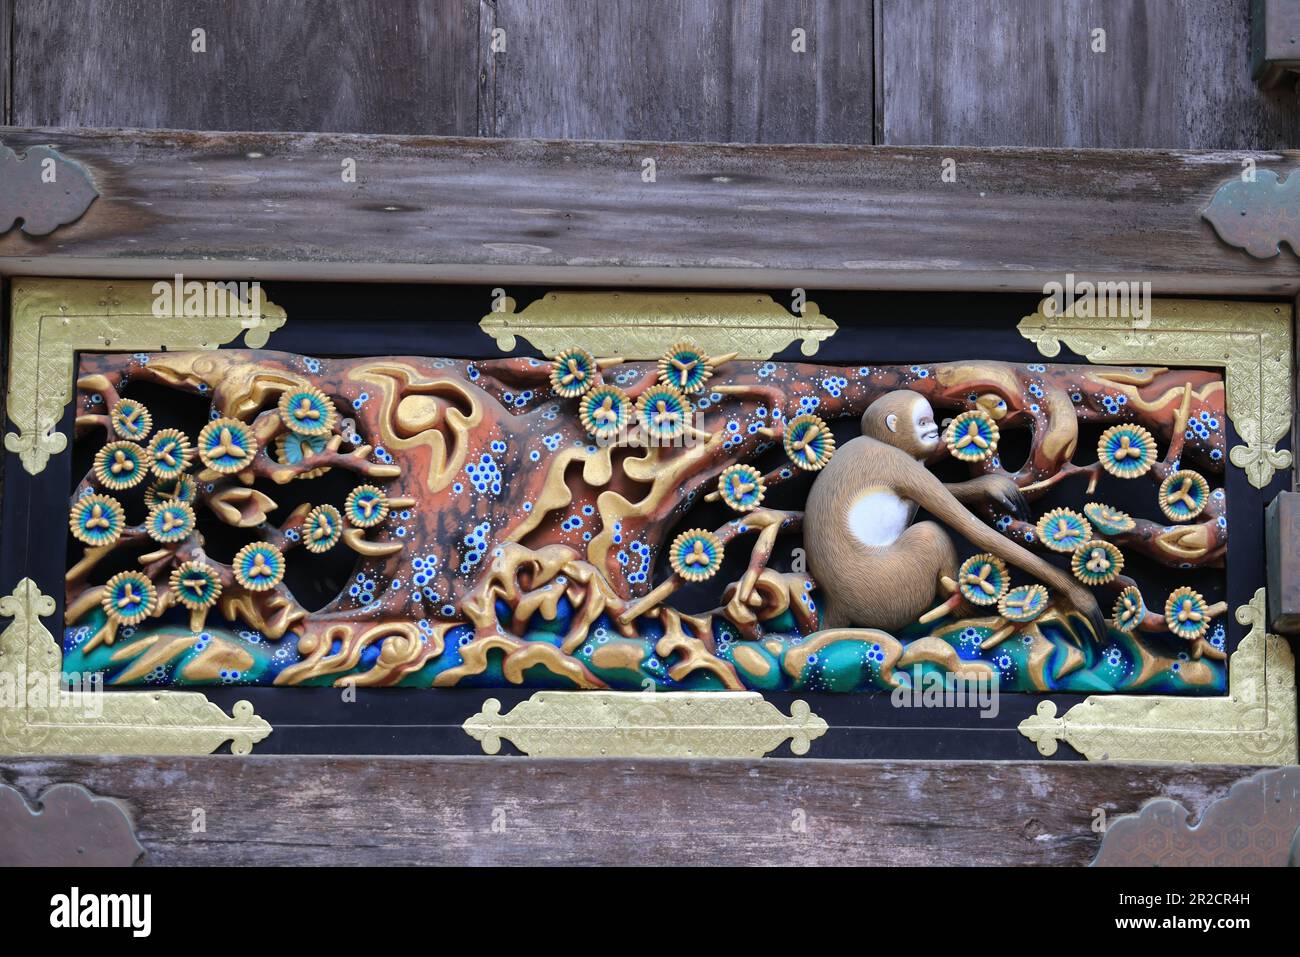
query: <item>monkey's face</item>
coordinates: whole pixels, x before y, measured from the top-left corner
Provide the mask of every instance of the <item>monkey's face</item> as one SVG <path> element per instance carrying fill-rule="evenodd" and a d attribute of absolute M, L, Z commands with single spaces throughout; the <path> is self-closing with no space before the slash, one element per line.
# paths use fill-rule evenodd
<path fill-rule="evenodd" d="M 941 443 L 939 426 L 935 420 L 934 412 L 929 402 L 919 396 L 913 407 L 913 425 L 917 447 L 920 457 L 927 457 L 938 451 Z"/>
<path fill-rule="evenodd" d="M 928 460 L 942 448 L 939 427 L 930 404 L 924 397 L 903 388 L 887 393 L 873 402 L 864 413 L 862 421 L 863 434 L 899 449 L 920 460 Z"/>

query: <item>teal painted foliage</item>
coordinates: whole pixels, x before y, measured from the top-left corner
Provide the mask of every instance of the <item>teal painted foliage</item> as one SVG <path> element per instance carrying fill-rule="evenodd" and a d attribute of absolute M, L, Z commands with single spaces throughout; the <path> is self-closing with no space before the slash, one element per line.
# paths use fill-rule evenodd
<path fill-rule="evenodd" d="M 1145 680 L 1137 682 L 1145 656 L 1150 658 L 1153 638 L 1144 635 L 1145 649 L 1134 637 L 1113 629 L 1105 642 L 1076 639 L 1061 620 L 1049 616 L 987 650 L 980 647 L 1003 623 L 996 617 L 961 620 L 950 618 L 902 629 L 894 639 L 882 632 L 863 631 L 860 636 L 813 649 L 788 612 L 763 623 L 761 640 L 744 640 L 732 625 L 715 616 L 713 630 L 716 657 L 732 665 L 746 688 L 770 691 L 891 692 L 891 676 L 906 687 L 927 674 L 971 674 L 971 663 L 995 677 L 1001 692 L 1058 691 L 1080 693 L 1131 692 L 1203 695 L 1225 694 L 1226 674 L 1223 663 L 1205 658 L 1193 661 L 1170 639 L 1167 655 Z M 275 641 L 252 629 L 232 628 L 213 619 L 191 646 L 127 684 L 223 684 L 270 685 L 281 670 L 300 661 L 294 634 Z M 717 676 L 698 670 L 679 683 L 669 675 L 670 662 L 655 652 L 664 630 L 657 620 L 640 620 L 636 638 L 623 637 L 607 616 L 599 617 L 573 656 L 614 690 L 644 690 L 649 682 L 658 690 L 722 690 L 725 684 Z M 179 611 L 121 631 L 115 645 L 80 650 L 103 622 L 97 610 L 65 632 L 65 671 L 100 672 L 111 685 L 132 665 L 135 655 L 117 654 L 128 644 L 154 637 L 167 641 L 190 634 Z M 440 673 L 464 664 L 459 650 L 473 638 L 467 625 L 447 632 L 445 652 L 402 680 L 401 687 L 430 688 Z M 249 663 L 202 680 L 186 676 L 186 669 L 216 641 L 245 652 Z M 562 598 L 553 621 L 536 613 L 528 624 L 525 640 L 560 646 L 572 623 L 573 608 Z M 485 671 L 461 679 L 459 687 L 501 687 L 509 684 L 502 673 L 500 654 L 493 654 Z M 574 685 L 538 666 L 524 673 L 527 687 L 565 689 Z M 352 674 L 363 673 L 373 667 L 383 647 L 379 642 L 366 648 Z M 1223 649 L 1225 625 L 1215 621 L 1206 636 L 1212 646 Z M 511 610 L 501 602 L 497 612 L 503 628 L 511 627 Z M 433 622 L 418 622 L 423 638 L 433 640 Z M 305 683 L 333 684 L 341 674 Z M 816 605 L 815 592 L 806 599 Z"/>

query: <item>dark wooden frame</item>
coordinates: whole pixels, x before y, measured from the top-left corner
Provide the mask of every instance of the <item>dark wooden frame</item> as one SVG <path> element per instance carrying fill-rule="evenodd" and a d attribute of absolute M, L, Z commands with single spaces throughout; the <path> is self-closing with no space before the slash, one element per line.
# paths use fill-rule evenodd
<path fill-rule="evenodd" d="M 501 700 L 504 712 L 530 697 L 533 689 L 356 689 L 356 702 L 342 703 L 337 688 L 207 687 L 203 695 L 229 713 L 238 700 L 247 700 L 278 731 L 255 747 L 258 754 L 481 754 L 481 746 L 460 727 L 489 697 Z M 1055 702 L 1062 713 L 1089 697 L 1081 693 L 1002 693 L 994 718 L 975 717 L 973 709 L 954 718 L 949 710 L 895 709 L 886 693 L 763 692 L 785 714 L 801 699 L 830 724 L 830 731 L 810 744 L 809 757 L 845 759 L 1027 760 L 1039 756 L 1036 744 L 1017 729 L 1045 699 Z M 1017 331 L 1016 322 L 1035 305 L 1031 297 L 987 297 L 982 307 L 961 310 L 951 297 L 894 296 L 904 310 L 890 309 L 873 322 L 849 305 L 856 297 L 836 296 L 830 301 L 809 291 L 820 306 L 839 300 L 826 314 L 842 318 L 838 333 L 818 349 L 817 361 L 855 365 L 862 363 L 951 362 L 971 357 L 1028 364 L 1044 360 L 1034 344 Z M 73 454 L 53 455 L 40 475 L 28 475 L 11 452 L 4 485 L 0 530 L 0 594 L 10 594 L 21 579 L 30 577 L 57 605 L 47 624 L 62 642 L 67 530 L 20 520 L 27 515 L 62 514 L 73 479 Z M 379 321 L 323 320 L 291 312 L 289 323 L 271 334 L 266 349 L 302 354 L 389 355 L 420 354 L 430 348 L 424 330 L 401 305 L 390 317 L 382 290 L 365 298 L 385 317 Z M 1248 521 L 1285 482 L 1281 475 L 1265 490 L 1253 488 L 1240 469 L 1226 469 L 1230 528 L 1228 571 L 1221 586 L 1196 584 L 1213 600 L 1224 598 L 1233 609 L 1249 602 L 1265 576 L 1262 528 Z M 473 304 L 490 302 L 490 287 L 442 287 L 446 295 L 437 347 L 454 358 L 481 359 L 503 355 L 495 342 L 479 328 Z M 1226 651 L 1233 652 L 1248 629 L 1228 614 Z M 268 298 L 279 305 L 286 285 L 272 282 L 263 287 Z M 1083 756 L 1069 746 L 1057 749 L 1052 760 L 1083 760 Z M 1086 358 L 1065 350 L 1053 362 L 1088 364 Z M 802 359 L 797 342 L 777 357 L 791 362 Z M 1225 425 L 1229 448 L 1241 442 L 1230 420 Z M 61 430 L 70 433 L 72 410 L 68 408 Z M 539 354 L 521 340 L 518 354 Z M 974 329 L 963 326 L 961 314 L 978 324 Z M 519 754 L 507 741 L 503 753 Z M 1184 579 L 1171 577 L 1166 590 Z M 238 341 L 222 348 L 244 348 Z M 774 754 L 790 754 L 784 745 Z"/>
<path fill-rule="evenodd" d="M 1062 275 L 1150 280 L 1156 294 L 1292 297 L 1300 290 L 1300 268 L 1288 252 L 1262 262 L 1222 243 L 1200 215 L 1219 185 L 1238 174 L 1244 157 L 1285 174 L 1300 153 L 754 146 L 465 140 L 422 137 L 5 129 L 0 140 L 13 149 L 51 143 L 89 169 L 102 195 L 80 220 L 39 241 L 13 231 L 0 238 L 0 274 L 143 277 L 182 271 L 195 278 L 299 278 L 585 284 L 1037 291 Z M 71 780 L 128 801 L 151 861 L 172 863 L 629 860 L 621 835 L 677 831 L 686 837 L 665 849 L 661 860 L 1084 863 L 1100 840 L 1090 827 L 1092 806 L 1132 812 L 1151 796 L 1183 797 L 1193 813 L 1251 772 L 1249 768 L 997 763 L 972 766 L 836 762 L 834 774 L 820 763 L 651 763 L 460 759 L 224 758 L 197 759 L 4 759 L 0 777 L 33 797 L 48 783 Z M 856 809 L 848 822 L 797 848 L 777 839 L 733 853 L 701 853 L 736 840 L 715 821 L 781 794 L 796 802 L 816 789 L 823 807 Z M 329 784 L 322 802 L 356 835 L 313 852 L 316 817 L 285 815 L 280 802 L 303 782 Z M 458 787 L 474 797 L 469 810 L 446 820 L 399 816 L 392 841 L 375 841 L 363 808 L 373 799 L 359 781 L 370 781 L 387 806 L 454 807 Z M 212 805 L 237 801 L 241 824 L 208 841 L 190 840 L 178 809 L 200 795 Z M 487 842 L 493 801 L 536 808 L 531 838 L 497 854 Z M 579 848 L 569 836 L 579 793 L 608 796 L 616 784 L 630 793 Z M 676 801 L 655 803 L 683 783 L 711 781 L 707 821 Z M 972 826 L 971 808 L 995 805 L 1002 794 L 1007 810 L 973 819 L 1012 828 Z M 341 183 L 338 164 L 348 156 L 358 160 L 358 183 Z M 958 184 L 943 184 L 938 176 L 945 156 L 958 162 Z M 657 183 L 641 182 L 641 159 L 656 159 Z M 900 840 L 883 846 L 873 836 L 891 821 Z M 910 797 L 916 787 L 944 798 L 919 807 Z"/>

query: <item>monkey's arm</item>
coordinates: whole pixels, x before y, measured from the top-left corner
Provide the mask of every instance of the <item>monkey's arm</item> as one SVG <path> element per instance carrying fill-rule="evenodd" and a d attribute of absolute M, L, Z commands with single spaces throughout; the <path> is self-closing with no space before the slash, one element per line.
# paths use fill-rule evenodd
<path fill-rule="evenodd" d="M 999 510 L 1024 521 L 1030 521 L 1031 515 L 1027 501 L 1014 481 L 1008 476 L 990 473 L 962 482 L 944 484 L 948 491 L 963 505 L 970 509 L 988 504 Z"/>
<path fill-rule="evenodd" d="M 895 450 L 890 450 L 898 459 L 902 476 L 898 491 L 956 531 L 978 548 L 993 554 L 1044 582 L 1065 595 L 1073 607 L 1086 617 L 1097 638 L 1104 639 L 1107 634 L 1105 619 L 1092 594 L 1063 571 L 1040 558 L 1018 544 L 994 531 L 968 511 L 946 486 L 942 483 L 922 464 Z"/>

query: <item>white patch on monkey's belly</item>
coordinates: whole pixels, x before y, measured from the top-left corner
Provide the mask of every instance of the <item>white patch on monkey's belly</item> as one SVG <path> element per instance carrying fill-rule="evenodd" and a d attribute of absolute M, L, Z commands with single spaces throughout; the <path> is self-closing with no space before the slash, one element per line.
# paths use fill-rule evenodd
<path fill-rule="evenodd" d="M 913 512 L 913 505 L 886 487 L 874 487 L 868 489 L 855 500 L 847 515 L 850 532 L 863 544 L 874 547 L 888 546 L 897 540 L 909 525 Z"/>

